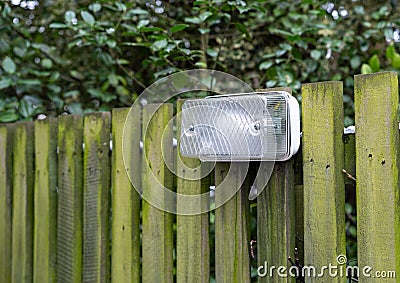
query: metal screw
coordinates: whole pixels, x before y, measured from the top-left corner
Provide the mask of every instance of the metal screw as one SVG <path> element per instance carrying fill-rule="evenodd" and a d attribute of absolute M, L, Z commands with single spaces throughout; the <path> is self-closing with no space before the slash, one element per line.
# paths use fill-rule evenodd
<path fill-rule="evenodd" d="M 195 128 L 194 129 L 194 125 L 190 125 L 189 127 L 189 131 L 193 132 Z"/>
<path fill-rule="evenodd" d="M 261 128 L 261 126 L 259 122 L 255 124 L 254 127 L 255 130 L 260 130 Z"/>

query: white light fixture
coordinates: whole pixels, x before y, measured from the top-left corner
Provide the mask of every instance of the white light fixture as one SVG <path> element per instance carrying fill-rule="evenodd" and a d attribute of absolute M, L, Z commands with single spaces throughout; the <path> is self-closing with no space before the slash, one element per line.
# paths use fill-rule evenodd
<path fill-rule="evenodd" d="M 298 150 L 300 143 L 300 120 L 299 105 L 296 99 L 288 93 L 283 91 L 269 91 L 265 92 L 246 93 L 212 96 L 202 99 L 196 99 L 186 100 L 182 107 L 182 117 L 180 141 L 180 151 L 182 156 L 198 158 L 202 161 L 249 161 L 253 160 L 270 161 L 284 161 L 290 159 Z"/>

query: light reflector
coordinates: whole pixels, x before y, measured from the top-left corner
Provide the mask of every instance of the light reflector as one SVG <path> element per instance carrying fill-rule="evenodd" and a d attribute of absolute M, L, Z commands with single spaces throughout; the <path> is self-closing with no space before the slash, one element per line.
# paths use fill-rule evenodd
<path fill-rule="evenodd" d="M 198 158 L 202 161 L 247 161 L 251 160 L 282 161 L 289 159 L 298 150 L 300 142 L 300 127 L 299 106 L 297 100 L 288 93 L 281 91 L 246 93 L 227 95 L 211 96 L 204 99 L 196 99 L 186 100 L 182 107 L 182 119 L 180 141 L 180 151 L 182 156 Z"/>

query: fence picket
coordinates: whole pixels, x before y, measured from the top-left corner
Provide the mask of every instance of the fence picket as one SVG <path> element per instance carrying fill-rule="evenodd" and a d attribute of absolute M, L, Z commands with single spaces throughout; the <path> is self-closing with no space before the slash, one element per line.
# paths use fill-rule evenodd
<path fill-rule="evenodd" d="M 81 116 L 69 115 L 58 117 L 58 145 L 59 149 L 58 162 L 58 205 L 57 228 L 57 282 L 76 283 L 82 282 L 82 256 L 83 194 L 82 154 L 83 132 L 83 120 Z"/>
<path fill-rule="evenodd" d="M 56 269 L 57 253 L 56 247 L 57 225 L 57 152 L 57 138 L 53 138 L 57 136 L 57 120 L 53 118 L 43 120 L 37 120 L 35 123 L 35 175 L 34 198 L 34 247 L 33 270 L 34 282 L 57 282 L 57 273 Z"/>
<path fill-rule="evenodd" d="M 384 72 L 375 74 L 355 76 L 355 109 L 356 131 L 356 175 L 357 209 L 358 261 L 359 266 L 371 266 L 374 271 L 395 271 L 398 277 L 400 273 L 400 231 L 399 154 L 398 106 L 399 100 L 397 72 Z M 375 277 L 368 278 L 362 275 L 359 279 L 363 282 L 376 282 Z M 395 282 L 397 279 L 386 279 L 386 282 Z"/>
<path fill-rule="evenodd" d="M 177 282 L 209 282 L 209 213 L 194 215 L 177 215 Z M 202 172 L 202 164 L 198 159 L 183 157 L 179 154 L 179 147 L 177 153 L 177 173 L 180 178 L 177 178 L 177 191 L 179 194 L 190 195 L 194 194 L 197 195 L 209 192 L 209 182 L 204 182 L 201 177 Z M 178 112 L 180 112 L 183 101 L 178 101 Z M 186 205 L 177 198 L 177 206 Z M 177 125 L 180 125 L 180 116 L 178 116 Z M 178 126 L 178 136 L 180 133 L 180 126 Z M 201 206 L 200 202 L 198 205 Z M 209 178 L 204 179 L 209 180 Z"/>
<path fill-rule="evenodd" d="M 291 266 L 287 256 L 293 257 L 295 245 L 295 194 L 293 180 L 294 182 L 293 160 L 285 162 L 279 162 L 275 163 L 274 169 L 267 186 L 258 197 L 257 202 L 257 220 L 258 224 L 257 239 L 258 262 L 259 266 L 264 265 L 266 261 L 269 266 Z M 269 275 L 259 278 L 259 282 L 295 282 L 294 278 L 290 276 L 286 278 L 280 277 L 276 275 L 271 277 Z M 267 272 L 269 267 L 264 266 L 267 270 L 262 270 Z M 257 188 L 262 186 L 258 184 Z"/>
<path fill-rule="evenodd" d="M 295 202 L 294 179 L 294 162 L 292 158 L 291 160 L 284 162 L 279 162 L 275 163 L 273 171 L 269 181 L 264 179 L 269 177 L 270 164 L 263 162 L 260 165 L 261 172 L 265 172 L 258 179 L 256 185 L 257 189 L 262 189 L 268 183 L 266 187 L 257 198 L 257 253 L 258 266 L 264 265 L 266 261 L 269 266 L 290 266 L 290 262 L 288 262 L 288 257 L 293 256 L 295 245 Z M 275 276 L 271 277 L 267 276 L 259 278 L 259 282 L 295 282 L 294 278 L 290 276 L 286 278 Z M 280 88 L 265 89 L 262 91 L 284 91 L 292 93 L 290 88 L 284 87 Z"/>
<path fill-rule="evenodd" d="M 250 232 L 249 227 L 249 202 L 248 198 L 250 185 L 249 180 L 246 176 L 247 172 L 245 164 L 238 162 L 229 164 L 220 162 L 215 165 L 215 183 L 216 187 L 215 194 L 215 200 L 217 207 L 225 197 L 225 194 L 232 191 L 232 189 L 240 187 L 239 191 L 222 206 L 215 209 L 215 256 L 216 282 L 240 282 L 242 283 L 250 282 L 250 269 L 249 236 Z M 228 171 L 232 169 L 232 175 L 227 179 Z"/>
<path fill-rule="evenodd" d="M 111 281 L 116 283 L 123 282 L 140 282 L 140 197 L 131 184 L 126 171 L 128 169 L 136 180 L 140 180 L 141 176 L 141 156 L 139 144 L 141 135 L 140 130 L 141 112 L 132 113 L 132 118 L 130 118 L 131 126 L 126 128 L 125 136 L 128 134 L 130 143 L 124 143 L 124 154 L 122 148 L 124 124 L 130 108 L 123 108 L 121 109 L 114 109 L 112 114 L 112 207 L 111 266 Z M 125 170 L 124 159 L 128 166 Z"/>
<path fill-rule="evenodd" d="M 173 282 L 173 218 L 171 214 L 155 207 L 145 200 L 153 197 L 163 202 L 163 192 L 158 195 L 154 195 L 152 189 L 159 187 L 160 185 L 171 185 L 171 178 L 163 158 L 163 150 L 172 152 L 172 136 L 167 147 L 161 148 L 162 140 L 164 132 L 172 115 L 172 104 L 147 104 L 143 110 L 143 135 L 144 141 L 143 164 L 143 194 L 144 198 L 142 202 L 142 281 L 146 283 L 149 282 Z M 152 114 L 158 108 L 153 116 Z M 156 178 L 158 182 L 153 179 Z"/>
<path fill-rule="evenodd" d="M 83 174 L 84 178 L 83 197 L 83 282 L 108 282 L 110 273 L 109 268 L 110 263 L 109 258 L 109 206 L 110 184 L 110 165 L 109 161 L 110 139 L 110 112 L 88 114 L 84 118 L 84 145 Z"/>
<path fill-rule="evenodd" d="M 12 192 L 13 194 L 12 185 L 13 181 L 12 176 L 12 160 L 13 144 L 14 124 L 0 124 L 0 282 L 11 282 L 11 273 L 12 243 Z"/>
<path fill-rule="evenodd" d="M 33 237 L 33 186 L 34 178 L 33 171 L 34 167 L 33 156 L 34 145 L 33 122 L 22 122 L 16 124 L 16 127 L 13 142 L 13 198 L 12 221 L 12 282 L 31 282 L 33 278 L 33 247 L 32 243 Z"/>
<path fill-rule="evenodd" d="M 314 265 L 319 272 L 322 267 L 330 264 L 337 265 L 337 256 L 346 254 L 345 225 L 345 216 L 344 179 L 342 171 L 344 167 L 343 122 L 343 105 L 342 101 L 343 91 L 342 82 L 324 82 L 302 85 L 303 147 L 303 170 L 304 192 L 304 265 Z M 346 282 L 346 277 L 329 278 L 330 282 Z M 320 282 L 321 278 L 309 277 L 306 282 Z M 325 279 L 329 274 L 325 273 Z"/>
<path fill-rule="evenodd" d="M 297 249 L 298 253 L 298 258 L 301 264 L 302 263 L 304 262 L 304 205 L 303 201 L 304 197 L 304 190 L 303 185 L 296 185 L 294 186 L 295 198 L 295 245 Z M 293 255 L 292 258 L 294 258 Z"/>

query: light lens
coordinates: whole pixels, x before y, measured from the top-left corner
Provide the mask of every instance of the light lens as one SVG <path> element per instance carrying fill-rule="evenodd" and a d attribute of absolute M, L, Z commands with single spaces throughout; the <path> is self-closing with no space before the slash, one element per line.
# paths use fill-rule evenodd
<path fill-rule="evenodd" d="M 258 93 L 212 96 L 204 99 L 194 99 L 185 101 L 182 108 L 182 120 L 180 142 L 180 151 L 183 156 L 199 158 L 203 161 L 238 161 L 261 160 L 287 160 L 291 154 L 290 119 L 288 103 L 290 95 L 286 92 L 262 92 Z"/>

